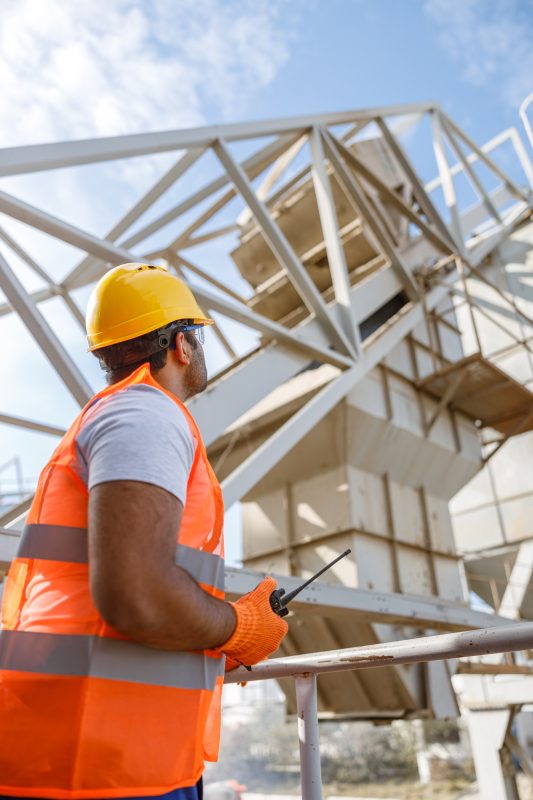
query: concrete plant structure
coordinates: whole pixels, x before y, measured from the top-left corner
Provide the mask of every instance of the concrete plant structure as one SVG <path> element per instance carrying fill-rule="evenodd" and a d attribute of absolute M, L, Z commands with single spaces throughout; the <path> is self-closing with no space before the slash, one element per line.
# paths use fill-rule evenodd
<path fill-rule="evenodd" d="M 57 283 L 10 233 L 0 228 L 0 288 L 5 296 L 0 315 L 16 312 L 80 406 L 92 395 L 92 388 L 40 311 L 39 304 L 61 297 L 78 325 L 83 318 L 73 293 L 95 281 L 111 265 L 134 260 L 157 260 L 189 279 L 202 306 L 216 317 L 223 363 L 204 393 L 190 402 L 222 484 L 227 507 L 242 502 L 245 568 L 226 571 L 229 595 L 250 590 L 262 572 L 275 573 L 288 591 L 348 546 L 353 554 L 298 597 L 281 655 L 377 645 L 436 632 L 495 627 L 533 618 L 533 536 L 527 516 L 533 485 L 525 466 L 533 434 L 532 317 L 530 288 L 532 166 L 517 131 L 511 128 L 481 149 L 434 103 L 0 150 L 0 177 L 180 150 L 180 158 L 107 234 L 100 238 L 0 190 L 0 212 L 68 243 L 86 255 Z M 489 662 L 434 661 L 323 675 L 318 682 L 318 715 L 377 720 L 456 715 L 467 706 L 477 762 L 495 763 L 489 798 L 511 798 L 516 789 L 508 770 L 511 750 L 527 765 L 531 756 L 509 730 L 515 709 L 533 701 L 530 676 L 514 674 L 503 710 L 494 675 L 472 673 L 489 669 L 500 674 L 530 668 L 526 654 L 512 663 L 494 655 Z M 147 223 L 145 213 L 207 156 L 213 176 Z M 0 562 L 10 563 L 30 497 L 1 516 Z M 409 153 L 408 138 L 416 135 L 433 155 L 437 178 L 425 182 Z M 218 244 L 236 267 L 207 270 L 202 264 L 201 248 Z M 0 423 L 58 436 L 61 431 L 46 422 L 1 414 Z M 16 271 L 20 261 L 40 276 L 42 287 L 29 294 Z M 514 169 L 504 173 L 491 153 L 502 144 L 513 147 Z M 470 608 L 469 589 L 474 590 L 496 613 Z M 247 333 L 244 354 L 232 340 L 235 322 Z M 291 711 L 297 709 L 291 680 L 281 677 Z M 489 715 L 500 732 L 489 738 L 479 721 Z"/>

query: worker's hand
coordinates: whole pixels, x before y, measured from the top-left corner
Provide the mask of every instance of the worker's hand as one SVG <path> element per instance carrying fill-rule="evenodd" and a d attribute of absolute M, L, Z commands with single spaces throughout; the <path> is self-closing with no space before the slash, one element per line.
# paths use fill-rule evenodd
<path fill-rule="evenodd" d="M 236 628 L 230 638 L 217 649 L 225 653 L 228 661 L 250 666 L 264 659 L 278 648 L 288 629 L 287 622 L 272 611 L 270 604 L 270 595 L 277 585 L 276 581 L 272 577 L 267 577 L 251 592 L 241 598 L 235 603 L 231 603 L 237 618 Z"/>

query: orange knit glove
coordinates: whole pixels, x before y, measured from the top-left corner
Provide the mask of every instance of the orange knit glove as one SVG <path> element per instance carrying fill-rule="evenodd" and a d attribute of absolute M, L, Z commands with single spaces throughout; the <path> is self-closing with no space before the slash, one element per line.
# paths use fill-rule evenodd
<path fill-rule="evenodd" d="M 226 656 L 225 665 L 225 672 L 228 672 L 233 670 L 243 665 L 240 662 L 236 661 L 228 656 Z"/>
<path fill-rule="evenodd" d="M 270 605 L 270 596 L 277 586 L 277 582 L 272 577 L 266 577 L 254 590 L 240 598 L 236 603 L 230 603 L 234 609 L 237 617 L 237 624 L 235 630 L 228 640 L 217 648 L 227 656 L 231 661 L 227 668 L 232 669 L 235 663 L 251 666 L 264 659 L 278 648 L 288 629 L 287 621 L 275 614 Z"/>

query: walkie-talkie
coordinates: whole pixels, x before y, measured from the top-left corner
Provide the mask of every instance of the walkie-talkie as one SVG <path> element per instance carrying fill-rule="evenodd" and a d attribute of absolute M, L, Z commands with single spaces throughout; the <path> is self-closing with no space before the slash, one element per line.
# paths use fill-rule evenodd
<path fill-rule="evenodd" d="M 350 553 L 350 547 L 320 570 L 300 586 L 286 595 L 283 588 L 274 590 L 270 596 L 270 602 L 272 610 L 280 617 L 287 615 L 289 611 L 286 607 L 288 603 L 302 591 L 306 587 L 314 581 L 321 575 L 329 569 L 336 563 Z"/>

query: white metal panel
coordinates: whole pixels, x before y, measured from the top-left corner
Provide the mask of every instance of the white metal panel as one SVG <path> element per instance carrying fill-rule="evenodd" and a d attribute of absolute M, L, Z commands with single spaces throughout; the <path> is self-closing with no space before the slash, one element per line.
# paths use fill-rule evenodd
<path fill-rule="evenodd" d="M 438 555 L 433 557 L 436 579 L 440 597 L 453 602 L 462 603 L 460 602 L 468 603 L 468 598 L 465 594 L 460 568 L 460 562 L 456 559 L 448 558 Z"/>
<path fill-rule="evenodd" d="M 424 318 L 422 318 L 417 326 L 413 329 L 412 336 L 413 340 L 429 347 L 430 343 L 426 322 Z"/>
<path fill-rule="evenodd" d="M 491 462 L 491 467 L 498 490 L 499 498 L 511 497 L 521 493 L 529 493 L 531 489 L 531 466 L 533 462 L 533 433 L 527 433 L 510 439 Z M 525 465 L 518 469 L 516 465 Z"/>
<path fill-rule="evenodd" d="M 401 485 L 395 481 L 390 481 L 390 491 L 392 515 L 395 533 L 397 540 L 421 546 L 425 546 L 425 534 L 424 517 L 420 492 L 408 486 Z"/>
<path fill-rule="evenodd" d="M 414 382 L 418 378 L 415 374 L 412 355 L 408 340 L 401 340 L 391 351 L 385 359 L 385 364 L 401 374 L 406 378 Z"/>
<path fill-rule="evenodd" d="M 399 574 L 400 580 L 400 587 L 403 592 L 408 592 L 427 596 L 433 594 L 433 584 L 429 557 L 426 553 L 414 550 L 408 547 L 398 545 L 397 549 Z"/>
<path fill-rule="evenodd" d="M 347 396 L 348 403 L 355 408 L 365 411 L 372 415 L 387 420 L 388 412 L 385 391 L 381 371 L 378 369 L 374 369 L 360 380 L 357 385 Z"/>
<path fill-rule="evenodd" d="M 517 381 L 524 384 L 533 378 L 533 372 L 531 362 L 531 355 L 521 348 L 517 351 L 511 352 L 507 355 L 499 356 L 496 363 L 502 369 L 513 377 Z"/>
<path fill-rule="evenodd" d="M 261 496 L 261 502 L 249 501 L 242 504 L 242 513 L 244 548 L 247 558 L 253 558 L 256 554 L 278 548 L 283 549 L 289 542 L 287 498 L 285 490 L 281 489 Z"/>
<path fill-rule="evenodd" d="M 362 589 L 389 592 L 393 592 L 395 588 L 394 573 L 391 544 L 389 541 L 367 536 L 362 533 L 358 533 L 353 536 L 353 550 L 358 572 L 358 587 Z"/>
<path fill-rule="evenodd" d="M 505 543 L 505 541 L 497 511 L 494 506 L 489 506 L 455 515 L 452 520 L 455 538 L 458 549 L 464 552 L 470 552 L 497 546 Z"/>
<path fill-rule="evenodd" d="M 294 537 L 296 541 L 318 538 L 339 531 L 347 530 L 350 526 L 350 501 L 347 484 L 345 467 L 343 466 L 331 471 L 318 474 L 307 480 L 294 483 L 292 490 L 292 504 L 294 531 Z"/>
<path fill-rule="evenodd" d="M 429 440 L 435 444 L 442 447 L 451 452 L 455 451 L 455 439 L 450 412 L 448 409 L 444 409 L 437 418 L 429 433 Z M 432 419 L 435 412 L 438 407 L 438 402 L 426 395 L 422 395 L 421 399 L 424 409 L 425 418 L 427 422 Z"/>
<path fill-rule="evenodd" d="M 533 536 L 533 528 L 532 524 L 533 516 L 533 489 L 531 493 L 510 499 L 500 501 L 500 508 L 507 540 L 512 542 L 521 540 Z"/>
<path fill-rule="evenodd" d="M 481 464 L 481 455 L 479 435 L 471 420 L 460 412 L 454 411 L 453 413 L 459 440 L 461 454 L 467 459 Z"/>
<path fill-rule="evenodd" d="M 299 566 L 299 572 L 303 578 L 309 578 L 331 561 L 343 551 L 352 546 L 353 536 L 349 533 L 343 533 L 329 537 L 327 541 L 321 543 L 311 542 L 307 545 L 299 547 L 295 557 Z M 322 585 L 350 587 L 354 589 L 357 585 L 357 574 L 359 566 L 355 561 L 353 553 L 337 563 L 315 582 Z"/>
<path fill-rule="evenodd" d="M 388 379 L 393 417 L 393 421 L 395 425 L 408 431 L 422 438 L 424 432 L 421 415 L 419 400 L 417 392 L 414 386 L 410 382 L 395 375 L 389 375 Z"/>
<path fill-rule="evenodd" d="M 457 361 L 463 357 L 463 350 L 462 346 L 461 335 L 439 320 L 437 323 L 438 339 L 442 355 L 450 361 Z"/>
<path fill-rule="evenodd" d="M 442 552 L 455 553 L 455 547 L 453 533 L 448 504 L 447 500 L 427 494 L 426 495 L 427 519 L 429 527 L 431 543 L 433 548 Z"/>
<path fill-rule="evenodd" d="M 452 514 L 456 514 L 481 505 L 492 504 L 495 500 L 493 490 L 489 475 L 489 467 L 487 466 L 475 475 L 469 483 L 464 487 L 450 500 L 449 509 Z"/>
<path fill-rule="evenodd" d="M 271 575 L 274 573 L 281 576 L 285 576 L 291 574 L 291 567 L 288 552 L 280 552 L 278 553 L 271 553 L 253 558 L 246 562 L 249 569 L 262 573 L 246 591 L 251 591 L 259 582 L 264 575 Z M 231 584 L 226 586 L 226 593 L 231 592 Z M 283 582 L 277 584 L 283 586 Z"/>
<path fill-rule="evenodd" d="M 349 465 L 347 470 L 351 508 L 351 525 L 358 530 L 375 533 L 386 537 L 390 535 L 384 479 L 367 471 L 361 470 Z"/>

